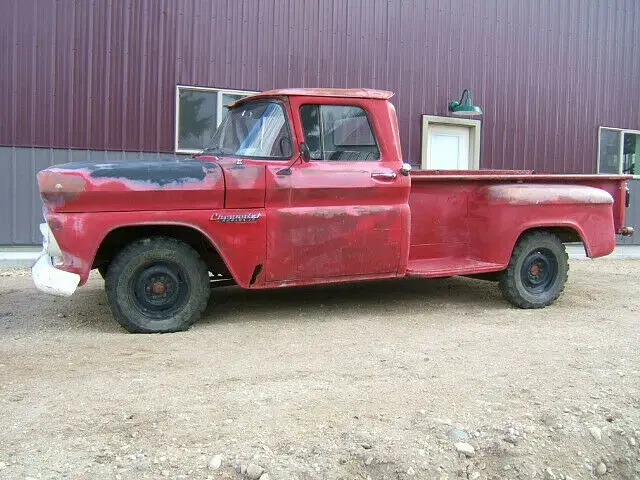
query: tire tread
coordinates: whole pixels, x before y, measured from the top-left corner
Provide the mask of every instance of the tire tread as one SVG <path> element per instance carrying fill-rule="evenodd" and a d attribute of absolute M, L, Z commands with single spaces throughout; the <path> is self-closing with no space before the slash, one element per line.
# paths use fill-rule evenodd
<path fill-rule="evenodd" d="M 161 236 L 143 238 L 133 242 L 122 249 L 113 259 L 109 266 L 105 281 L 105 287 L 112 312 L 116 320 L 127 330 L 132 333 L 167 333 L 186 330 L 199 319 L 207 306 L 210 292 L 208 273 L 206 264 L 195 250 L 187 244 L 174 238 Z M 142 254 L 146 254 L 153 249 L 164 251 L 172 251 L 175 257 L 188 262 L 194 261 L 197 272 L 191 280 L 196 280 L 195 285 L 191 285 L 191 294 L 195 296 L 194 304 L 189 313 L 183 311 L 177 314 L 185 317 L 178 320 L 175 326 L 168 328 L 156 329 L 143 326 L 130 317 L 133 312 L 124 311 L 117 298 L 118 281 L 129 264 L 134 261 Z"/>
<path fill-rule="evenodd" d="M 518 241 L 514 249 L 507 268 L 503 273 L 500 279 L 500 287 L 505 298 L 511 303 L 519 308 L 528 309 L 534 309 L 543 308 L 552 304 L 561 294 L 564 290 L 565 285 L 568 278 L 569 267 L 568 260 L 568 255 L 564 246 L 557 236 L 547 231 L 535 231 L 524 234 Z M 520 275 L 515 266 L 520 256 L 527 253 L 533 246 L 550 241 L 554 243 L 561 249 L 563 257 L 558 259 L 559 262 L 563 262 L 566 267 L 564 277 L 561 281 L 560 286 L 555 293 L 543 302 L 534 303 L 522 297 L 518 291 L 517 286 L 517 280 L 516 276 Z"/>

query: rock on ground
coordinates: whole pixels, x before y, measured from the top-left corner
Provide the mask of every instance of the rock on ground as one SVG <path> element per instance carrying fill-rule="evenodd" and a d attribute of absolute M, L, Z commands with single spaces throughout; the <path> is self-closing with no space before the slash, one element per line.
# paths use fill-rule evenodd
<path fill-rule="evenodd" d="M 256 480 L 260 479 L 264 471 L 264 468 L 256 464 L 252 463 L 251 463 L 247 466 L 246 475 L 250 480 Z"/>
<path fill-rule="evenodd" d="M 215 470 L 219 469 L 222 463 L 222 457 L 219 455 L 215 455 L 217 456 L 212 457 L 208 464 L 208 468 L 211 469 Z"/>
<path fill-rule="evenodd" d="M 467 457 L 471 457 L 475 455 L 475 451 L 474 447 L 469 444 L 465 442 L 458 442 L 453 445 L 458 453 L 466 455 Z"/>

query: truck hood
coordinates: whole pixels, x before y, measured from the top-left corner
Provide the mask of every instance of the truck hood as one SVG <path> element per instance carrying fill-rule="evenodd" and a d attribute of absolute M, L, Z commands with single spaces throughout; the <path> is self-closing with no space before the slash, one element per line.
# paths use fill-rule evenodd
<path fill-rule="evenodd" d="M 41 196 L 47 208 L 55 211 L 66 212 L 76 212 L 158 210 L 163 211 L 189 209 L 215 209 L 224 207 L 225 185 L 224 176 L 221 168 L 217 163 L 195 159 L 175 160 L 171 159 L 151 161 L 127 161 L 108 163 L 71 163 L 54 166 L 39 172 L 37 177 Z"/>

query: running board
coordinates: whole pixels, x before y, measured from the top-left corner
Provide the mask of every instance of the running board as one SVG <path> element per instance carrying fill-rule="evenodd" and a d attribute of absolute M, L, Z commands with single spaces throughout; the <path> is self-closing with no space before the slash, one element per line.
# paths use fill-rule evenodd
<path fill-rule="evenodd" d="M 407 267 L 406 276 L 415 277 L 432 278 L 443 277 L 500 271 L 507 267 L 504 265 L 481 261 L 469 258 L 449 257 L 442 257 L 440 258 L 410 260 Z"/>

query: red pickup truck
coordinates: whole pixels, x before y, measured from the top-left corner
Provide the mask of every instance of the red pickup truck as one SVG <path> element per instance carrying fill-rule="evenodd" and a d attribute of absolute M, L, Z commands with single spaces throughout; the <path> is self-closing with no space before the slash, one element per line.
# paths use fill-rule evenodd
<path fill-rule="evenodd" d="M 599 257 L 613 252 L 616 234 L 631 235 L 633 228 L 623 226 L 628 195 L 625 176 L 532 174 L 528 171 L 413 171 L 402 159 L 396 116 L 390 92 L 361 89 L 289 89 L 264 92 L 236 101 L 212 139 L 211 147 L 190 159 L 148 162 L 74 163 L 47 168 L 37 175 L 44 206 L 43 253 L 31 270 L 37 288 L 56 295 L 70 295 L 88 279 L 91 269 L 98 269 L 106 281 L 108 299 L 115 318 L 130 332 L 169 332 L 185 330 L 199 318 L 208 303 L 211 286 L 235 284 L 247 290 L 386 278 L 472 276 L 498 281 L 506 300 L 521 308 L 541 308 L 553 303 L 563 290 L 569 268 L 563 242 L 583 242 L 588 257 Z"/>

